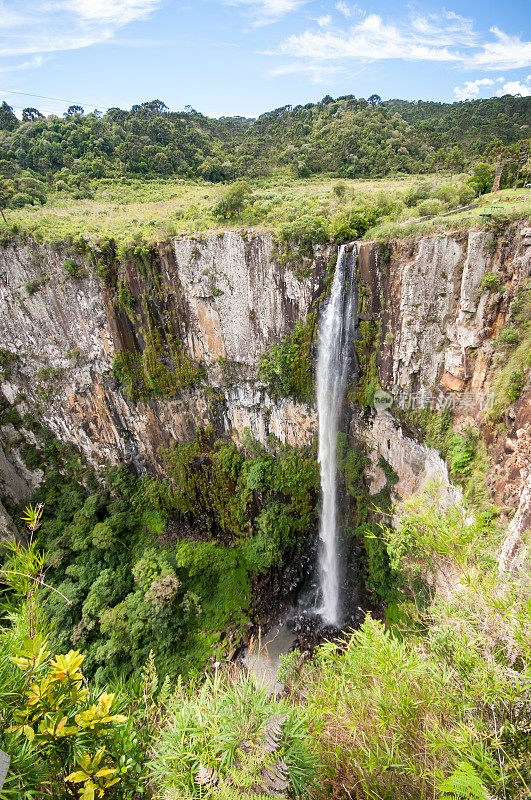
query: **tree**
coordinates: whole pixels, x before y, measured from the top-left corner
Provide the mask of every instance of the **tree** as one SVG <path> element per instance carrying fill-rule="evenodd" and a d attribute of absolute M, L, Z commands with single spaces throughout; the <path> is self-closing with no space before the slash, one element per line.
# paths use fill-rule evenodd
<path fill-rule="evenodd" d="M 6 101 L 3 101 L 0 107 L 0 130 L 9 131 L 13 131 L 19 124 L 18 120 L 13 111 L 13 108 L 6 103 Z"/>
<path fill-rule="evenodd" d="M 525 139 L 513 145 L 511 149 L 516 166 L 516 172 L 514 185 L 514 189 L 517 190 L 518 181 L 521 170 L 528 164 L 531 156 L 531 139 Z"/>
<path fill-rule="evenodd" d="M 472 175 L 468 182 L 480 195 L 489 191 L 490 191 L 492 185 L 493 175 L 493 168 L 488 164 L 482 162 L 475 164 Z"/>
<path fill-rule="evenodd" d="M 377 94 L 372 94 L 368 99 L 369 104 L 374 107 L 375 106 L 382 102 L 382 101 L 381 97 Z"/>
<path fill-rule="evenodd" d="M 486 152 L 490 160 L 492 160 L 496 162 L 494 180 L 491 191 L 494 192 L 499 191 L 502 173 L 505 165 L 511 158 L 511 147 L 504 145 L 499 139 L 491 143 Z"/>
<path fill-rule="evenodd" d="M 131 113 L 136 115 L 143 116 L 167 113 L 169 109 L 164 102 L 157 99 L 151 101 L 147 101 L 139 105 L 134 105 L 131 110 Z"/>
<path fill-rule="evenodd" d="M 237 215 L 239 222 L 241 218 L 241 212 L 251 191 L 249 185 L 243 181 L 230 186 L 225 195 L 218 203 L 213 210 L 214 215 L 225 219 L 229 219 Z"/>
<path fill-rule="evenodd" d="M 5 223 L 8 224 L 4 213 L 4 209 L 8 208 L 12 197 L 14 193 L 14 190 L 10 182 L 4 180 L 0 180 L 0 212 Z"/>
<path fill-rule="evenodd" d="M 65 115 L 70 117 L 74 116 L 83 115 L 84 113 L 84 109 L 82 106 L 74 104 L 69 106 Z"/>
<path fill-rule="evenodd" d="M 450 170 L 451 174 L 462 172 L 464 168 L 465 162 L 463 154 L 459 147 L 454 146 L 449 155 L 447 161 L 447 165 Z"/>
<path fill-rule="evenodd" d="M 35 108 L 31 107 L 23 108 L 22 114 L 22 118 L 23 122 L 33 121 L 40 118 L 44 120 L 44 115 Z"/>

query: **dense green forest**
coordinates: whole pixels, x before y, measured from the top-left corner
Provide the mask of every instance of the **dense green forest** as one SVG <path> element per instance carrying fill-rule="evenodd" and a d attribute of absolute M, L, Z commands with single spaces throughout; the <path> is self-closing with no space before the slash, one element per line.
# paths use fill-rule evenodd
<path fill-rule="evenodd" d="M 459 172 L 482 157 L 493 142 L 508 146 L 528 137 L 528 122 L 531 116 L 531 99 L 511 96 L 450 104 L 380 100 L 375 94 L 367 100 L 348 95 L 335 99 L 329 96 L 314 104 L 282 107 L 253 119 L 234 117 L 209 118 L 188 107 L 184 112 L 170 112 L 163 102 L 156 100 L 133 106 L 130 111 L 112 108 L 102 115 L 98 112 L 85 114 L 81 106 L 71 106 L 62 118 L 51 116 L 45 118 L 36 108 L 26 108 L 20 122 L 5 100 L 0 108 L 0 173 L 10 179 L 22 178 L 17 194 L 29 194 L 42 201 L 46 188 L 32 182 L 32 178 L 64 190 L 75 184 L 82 197 L 86 179 L 124 176 L 179 176 L 216 182 L 267 175 L 279 171 L 301 177 L 327 172 L 343 178 L 379 177 L 394 173 L 423 173 L 443 167 Z M 14 203 L 23 204 L 23 196 Z"/>
<path fill-rule="evenodd" d="M 465 150 L 467 160 L 479 156 L 490 142 L 498 139 L 505 144 L 513 143 L 529 136 L 531 101 L 529 97 L 523 98 L 509 95 L 499 98 L 495 98 L 458 102 L 452 104 L 428 101 L 411 102 L 400 100 L 390 100 L 383 104 L 391 111 L 397 113 L 426 138 L 431 147 L 445 151 L 456 146 Z"/>

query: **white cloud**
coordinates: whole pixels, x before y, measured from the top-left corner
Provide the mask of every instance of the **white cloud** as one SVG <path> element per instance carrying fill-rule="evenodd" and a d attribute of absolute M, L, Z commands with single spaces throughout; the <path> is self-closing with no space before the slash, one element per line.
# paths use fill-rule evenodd
<path fill-rule="evenodd" d="M 462 87 L 456 86 L 453 91 L 457 99 L 463 101 L 469 99 L 475 98 L 479 96 L 481 87 L 488 86 L 492 86 L 496 83 L 493 79 L 485 78 L 483 79 L 478 79 L 474 81 L 467 81 Z M 495 81 L 504 80 L 502 78 Z"/>
<path fill-rule="evenodd" d="M 247 7 L 254 20 L 254 25 L 259 26 L 266 25 L 278 21 L 291 12 L 306 4 L 307 0 L 223 0 L 224 4 L 234 6 L 240 5 Z M 90 0 L 85 1 L 90 3 Z"/>
<path fill-rule="evenodd" d="M 531 75 L 528 75 L 524 83 L 521 81 L 510 81 L 506 83 L 498 90 L 497 95 L 502 96 L 506 94 L 510 94 L 514 95 L 518 94 L 524 97 L 531 96 Z"/>
<path fill-rule="evenodd" d="M 507 35 L 498 28 L 490 29 L 495 38 L 484 41 L 475 30 L 472 20 L 450 11 L 444 11 L 437 15 L 413 13 L 407 21 L 398 22 L 373 13 L 347 27 L 341 26 L 328 26 L 324 29 L 310 29 L 286 37 L 271 54 L 299 60 L 302 65 L 307 62 L 320 63 L 370 62 L 387 60 L 424 61 L 447 63 L 466 69 L 501 70 L 524 67 L 531 64 L 531 42 L 522 41 L 520 37 Z M 348 19 L 354 14 L 352 7 L 342 0 L 334 7 Z"/>
<path fill-rule="evenodd" d="M 379 15 L 371 14 L 347 31 L 337 29 L 332 31 L 306 31 L 301 34 L 291 35 L 280 44 L 277 52 L 282 55 L 287 55 L 299 58 L 311 58 L 315 60 L 334 61 L 345 59 L 360 61 L 371 61 L 392 59 L 446 61 L 456 61 L 456 52 L 440 42 L 438 36 L 436 41 L 426 32 L 415 35 L 411 30 L 407 31 L 394 23 L 386 23 Z"/>
<path fill-rule="evenodd" d="M 359 7 L 355 4 L 349 5 L 343 0 L 339 0 L 335 5 L 335 9 L 341 13 L 347 18 L 350 18 L 357 14 L 364 16 L 366 12 Z"/>
<path fill-rule="evenodd" d="M 498 84 L 503 84 L 496 92 L 497 97 L 507 94 L 526 96 L 531 96 L 531 75 L 528 75 L 525 81 L 516 80 L 505 82 L 505 78 L 501 76 L 494 79 L 486 78 L 478 79 L 474 81 L 468 81 L 462 86 L 458 86 L 454 87 L 454 94 L 458 100 L 464 100 L 478 98 L 482 87 L 493 87 Z"/>
<path fill-rule="evenodd" d="M 111 40 L 119 29 L 134 21 L 144 19 L 161 5 L 161 0 L 5 0 L 0 0 L 0 57 L 9 57 L 79 49 Z"/>
<path fill-rule="evenodd" d="M 520 36 L 510 36 L 496 27 L 492 27 L 491 31 L 495 36 L 496 40 L 483 43 L 480 51 L 474 54 L 469 62 L 469 66 L 480 67 L 489 70 L 502 70 L 516 68 L 523 68 L 531 65 L 531 41 L 527 42 L 521 40 Z"/>
<path fill-rule="evenodd" d="M 57 5 L 58 9 L 62 8 L 67 11 L 72 11 L 82 19 L 92 22 L 99 22 L 122 26 L 136 20 L 145 18 L 160 5 L 160 0 L 64 0 L 64 2 Z"/>
<path fill-rule="evenodd" d="M 331 15 L 327 14 L 329 15 L 324 15 L 320 17 L 316 20 L 319 26 L 322 28 L 328 27 L 331 23 L 332 19 Z"/>
<path fill-rule="evenodd" d="M 5 74 L 38 68 L 45 62 L 46 58 L 41 55 L 36 55 L 31 59 L 21 63 L 0 65 L 0 74 Z"/>

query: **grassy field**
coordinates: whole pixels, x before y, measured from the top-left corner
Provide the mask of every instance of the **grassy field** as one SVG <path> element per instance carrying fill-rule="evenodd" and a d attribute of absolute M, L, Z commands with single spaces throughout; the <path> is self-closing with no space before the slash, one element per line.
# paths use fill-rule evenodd
<path fill-rule="evenodd" d="M 212 216 L 212 209 L 227 190 L 227 185 L 174 180 L 103 179 L 93 184 L 93 199 L 77 200 L 63 192 L 49 194 L 47 205 L 6 211 L 8 231 L 14 226 L 20 231 L 28 231 L 43 240 L 60 240 L 82 234 L 97 239 L 108 236 L 124 242 L 132 242 L 137 239 L 152 240 L 211 229 L 240 227 L 236 222 L 223 222 Z M 419 181 L 418 175 L 378 180 L 346 180 L 320 178 L 301 180 L 282 178 L 265 179 L 253 183 L 250 201 L 241 222 L 246 227 L 275 227 L 281 219 L 293 217 L 301 211 L 319 213 L 328 218 L 356 196 L 365 195 L 373 196 L 382 193 L 403 193 Z M 333 191 L 340 182 L 345 188 L 344 198 L 340 199 Z M 439 184 L 448 182 L 450 178 L 438 178 Z M 435 176 L 425 176 L 429 180 L 435 181 Z M 2 220 L 1 229 L 6 227 Z"/>
<path fill-rule="evenodd" d="M 467 176 L 426 175 L 389 178 L 378 180 L 341 180 L 320 176 L 308 179 L 270 178 L 254 182 L 240 220 L 223 221 L 213 216 L 213 209 L 227 190 L 227 185 L 174 180 L 105 179 L 92 183 L 93 199 L 76 200 L 66 192 L 51 193 L 45 206 L 27 206 L 23 209 L 6 211 L 7 225 L 2 221 L 0 229 L 8 233 L 29 232 L 40 241 L 59 241 L 81 235 L 95 241 L 110 237 L 125 246 L 143 241 L 152 242 L 170 237 L 223 228 L 266 228 L 277 230 L 302 216 L 320 217 L 329 222 L 349 208 L 394 203 L 393 209 L 387 210 L 382 224 L 370 230 L 366 236 L 408 235 L 412 231 L 446 229 L 481 222 L 480 209 L 422 223 L 404 223 L 409 218 L 419 216 L 418 210 L 403 204 L 407 194 L 420 184 L 429 184 L 433 196 L 451 184 L 463 183 Z M 481 200 L 483 205 L 496 201 L 496 207 L 516 214 L 530 209 L 530 190 L 504 190 L 495 196 L 487 195 Z"/>

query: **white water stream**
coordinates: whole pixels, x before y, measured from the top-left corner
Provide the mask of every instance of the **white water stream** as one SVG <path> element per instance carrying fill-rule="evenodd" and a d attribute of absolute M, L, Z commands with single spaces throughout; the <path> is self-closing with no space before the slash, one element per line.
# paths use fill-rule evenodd
<path fill-rule="evenodd" d="M 351 354 L 356 311 L 356 291 L 355 274 L 356 250 L 348 252 L 344 244 L 339 251 L 330 298 L 321 319 L 319 327 L 317 372 L 316 376 L 319 431 L 319 460 L 321 480 L 320 557 L 320 577 L 321 605 L 318 612 L 326 623 L 338 626 L 341 622 L 340 590 L 341 578 L 338 531 L 336 443 L 338 428 L 346 387 L 347 377 Z"/>

